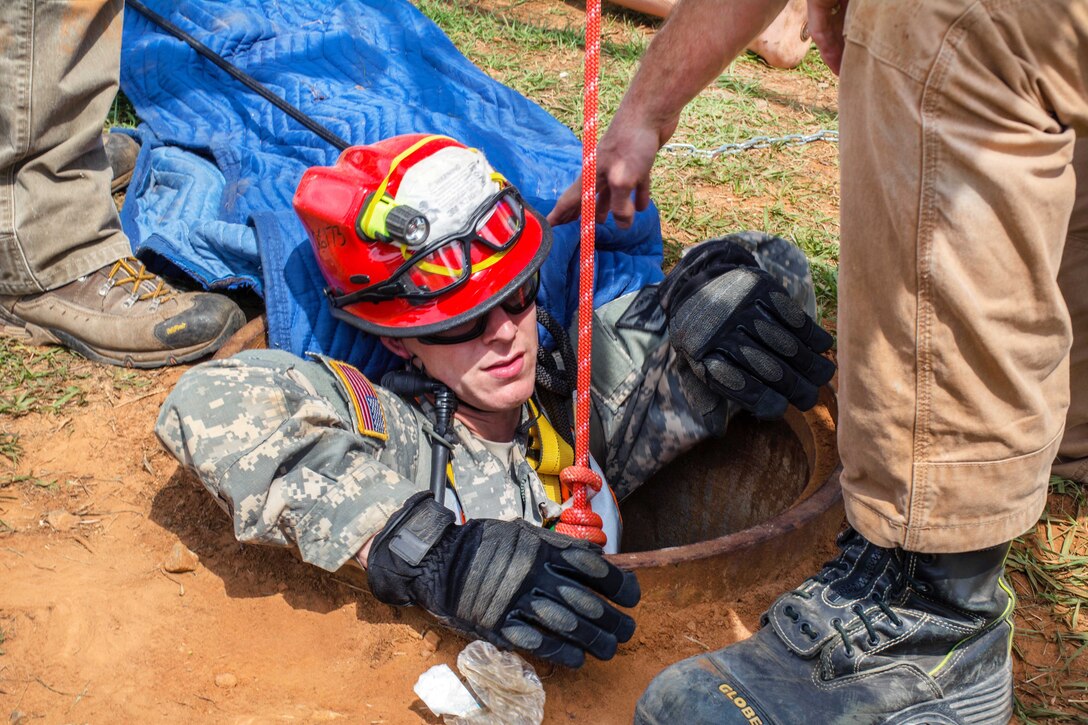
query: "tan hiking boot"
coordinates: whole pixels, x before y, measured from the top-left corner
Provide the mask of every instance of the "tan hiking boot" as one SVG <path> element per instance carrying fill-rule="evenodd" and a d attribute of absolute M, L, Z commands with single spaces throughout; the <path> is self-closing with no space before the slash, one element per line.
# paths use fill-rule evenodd
<path fill-rule="evenodd" d="M 187 362 L 214 352 L 245 323 L 245 315 L 232 300 L 220 294 L 201 292 L 181 292 L 150 272 L 135 258 L 127 257 L 54 290 L 25 296 L 0 296 L 0 335 L 18 338 L 30 343 L 63 345 L 96 362 L 142 368 L 150 368 Z"/>

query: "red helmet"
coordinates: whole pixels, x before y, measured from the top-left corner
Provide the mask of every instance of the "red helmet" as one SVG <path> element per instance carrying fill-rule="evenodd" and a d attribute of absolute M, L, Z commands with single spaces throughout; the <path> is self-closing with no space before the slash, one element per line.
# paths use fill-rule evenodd
<path fill-rule="evenodd" d="M 329 286 L 325 290 L 335 316 L 373 334 L 395 337 L 415 337 L 437 334 L 485 314 L 535 275 L 551 247 L 552 233 L 548 224 L 522 201 L 517 189 L 491 168 L 483 154 L 448 137 L 418 134 L 393 137 L 371 145 L 346 148 L 333 167 L 312 167 L 304 173 L 292 203 L 308 233 L 321 270 Z"/>

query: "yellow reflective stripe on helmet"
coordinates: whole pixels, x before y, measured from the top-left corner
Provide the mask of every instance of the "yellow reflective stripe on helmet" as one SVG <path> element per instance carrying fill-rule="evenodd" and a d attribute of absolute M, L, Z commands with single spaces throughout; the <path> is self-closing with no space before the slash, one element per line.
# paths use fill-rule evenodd
<path fill-rule="evenodd" d="M 492 266 L 502 259 L 510 250 L 509 249 L 496 252 L 486 259 L 472 265 L 470 274 L 486 269 Z"/>
<path fill-rule="evenodd" d="M 415 266 L 420 270 L 432 274 L 450 277 L 460 277 L 461 273 L 452 271 L 447 267 L 433 264 L 424 261 Z M 489 257 L 471 266 L 470 275 L 486 269 L 492 266 L 502 259 L 510 250 L 509 249 L 496 252 Z M 405 255 L 406 260 L 412 255 Z"/>
<path fill-rule="evenodd" d="M 424 138 L 414 144 L 393 159 L 388 172 L 379 186 L 372 195 L 370 203 L 363 217 L 361 227 L 365 229 L 369 228 L 373 214 L 377 207 L 377 201 L 383 198 L 392 174 L 397 167 L 405 158 L 414 153 L 427 144 L 437 140 L 454 140 L 447 136 L 439 135 L 432 135 Z"/>

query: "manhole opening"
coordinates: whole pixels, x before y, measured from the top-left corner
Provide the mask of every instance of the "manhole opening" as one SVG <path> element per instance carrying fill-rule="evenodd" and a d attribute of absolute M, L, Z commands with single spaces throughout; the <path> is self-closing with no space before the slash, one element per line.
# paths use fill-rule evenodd
<path fill-rule="evenodd" d="M 762 422 L 749 418 L 739 418 L 733 422 L 725 437 L 702 442 L 661 470 L 621 504 L 624 528 L 622 550 L 629 553 L 686 545 L 718 538 L 763 523 L 792 506 L 806 489 L 810 475 L 809 459 L 801 441 L 785 421 Z"/>

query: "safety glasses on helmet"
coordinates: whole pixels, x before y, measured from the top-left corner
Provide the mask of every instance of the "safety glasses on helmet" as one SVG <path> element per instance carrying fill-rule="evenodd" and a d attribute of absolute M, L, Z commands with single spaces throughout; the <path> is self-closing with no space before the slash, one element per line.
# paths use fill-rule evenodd
<path fill-rule="evenodd" d="M 418 337 L 421 342 L 430 345 L 450 345 L 466 342 L 480 336 L 486 329 L 490 315 L 490 311 L 441 333 Z M 535 303 L 540 281 L 539 273 L 535 273 L 521 285 L 504 298 L 499 304 L 509 315 L 518 315 L 526 311 Z"/>
<path fill-rule="evenodd" d="M 363 301 L 377 302 L 399 298 L 411 301 L 424 301 L 452 291 L 466 282 L 472 273 L 485 269 L 496 262 L 517 242 L 525 228 L 525 208 L 519 193 L 513 186 L 506 186 L 479 206 L 462 229 L 427 244 L 414 253 L 401 243 L 401 252 L 406 261 L 386 280 L 347 294 L 339 295 L 329 288 L 325 291 L 334 307 L 341 307 Z"/>

